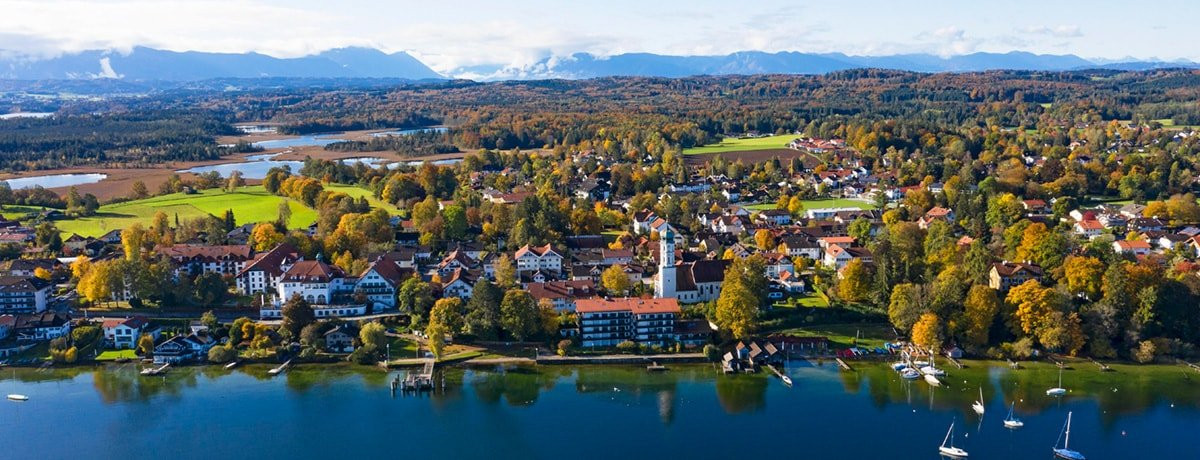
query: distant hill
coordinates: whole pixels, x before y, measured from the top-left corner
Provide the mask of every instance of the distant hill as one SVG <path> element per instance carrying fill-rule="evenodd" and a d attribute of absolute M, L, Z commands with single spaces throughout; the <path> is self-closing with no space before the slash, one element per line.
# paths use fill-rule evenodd
<path fill-rule="evenodd" d="M 0 58 L 0 78 L 17 80 L 86 79 L 106 78 L 147 81 L 155 80 L 188 81 L 222 78 L 294 77 L 305 78 L 396 78 L 414 80 L 445 78 L 408 54 L 401 52 L 389 54 L 371 48 L 345 48 L 329 50 L 319 54 L 295 58 L 278 58 L 256 53 L 241 53 L 175 52 L 137 46 L 128 54 L 106 51 L 86 51 L 43 60 L 34 60 L 19 58 Z"/>
<path fill-rule="evenodd" d="M 1148 69 L 1172 67 L 1198 67 L 1194 62 L 1146 62 L 1098 63 L 1073 55 L 1048 55 L 1023 52 L 995 53 L 977 53 L 946 57 L 927 54 L 910 54 L 883 56 L 851 56 L 839 53 L 818 54 L 795 52 L 770 53 L 754 51 L 746 51 L 717 56 L 675 56 L 644 53 L 634 53 L 603 57 L 580 53 L 565 57 L 548 58 L 524 67 L 494 67 L 478 66 L 450 71 L 450 75 L 486 80 L 563 78 L 574 79 L 613 76 L 641 76 L 678 77 L 699 75 L 802 74 L 820 74 L 856 68 L 881 68 L 922 72 L 965 72 L 1003 69 L 1056 71 L 1095 68 L 1124 69 Z"/>

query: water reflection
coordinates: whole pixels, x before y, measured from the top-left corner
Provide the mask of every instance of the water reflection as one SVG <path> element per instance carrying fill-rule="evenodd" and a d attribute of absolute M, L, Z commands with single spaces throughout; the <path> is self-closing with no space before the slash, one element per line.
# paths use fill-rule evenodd
<path fill-rule="evenodd" d="M 85 174 L 58 174 L 34 176 L 23 177 L 5 180 L 9 187 L 14 190 L 32 188 L 36 186 L 47 188 L 63 187 L 95 183 L 107 178 L 107 174 L 93 173 L 87 173 Z"/>

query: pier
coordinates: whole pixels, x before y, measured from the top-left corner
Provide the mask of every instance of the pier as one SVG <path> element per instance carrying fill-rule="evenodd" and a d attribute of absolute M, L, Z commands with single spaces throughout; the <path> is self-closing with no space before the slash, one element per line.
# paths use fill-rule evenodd
<path fill-rule="evenodd" d="M 1195 371 L 1200 372 L 1200 365 L 1195 364 L 1185 361 L 1181 360 L 1177 360 L 1178 362 L 1179 363 L 1188 367 Z"/>
<path fill-rule="evenodd" d="M 835 360 L 841 369 L 847 371 L 851 371 L 853 370 L 851 366 L 839 357 L 835 357 Z"/>
<path fill-rule="evenodd" d="M 430 391 L 434 389 L 433 374 L 436 362 L 432 359 L 427 359 L 424 363 L 422 371 L 419 373 L 406 375 L 402 381 L 398 375 L 391 381 L 391 388 L 393 393 L 398 389 L 405 393 L 410 392 Z"/>
<path fill-rule="evenodd" d="M 1105 372 L 1110 372 L 1114 370 L 1109 366 L 1098 361 L 1094 359 L 1090 359 L 1090 361 L 1098 366 L 1100 371 Z"/>

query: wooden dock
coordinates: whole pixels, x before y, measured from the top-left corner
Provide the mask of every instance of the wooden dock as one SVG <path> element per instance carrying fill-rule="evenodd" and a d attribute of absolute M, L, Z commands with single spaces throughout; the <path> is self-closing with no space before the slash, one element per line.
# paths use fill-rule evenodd
<path fill-rule="evenodd" d="M 1109 366 L 1098 361 L 1094 359 L 1090 359 L 1090 361 L 1098 366 L 1100 371 L 1105 372 L 1110 372 L 1114 370 Z"/>
<path fill-rule="evenodd" d="M 401 381 L 398 376 L 393 380 L 392 384 L 393 392 L 398 388 L 405 392 L 414 391 L 428 391 L 434 389 L 433 374 L 435 366 L 435 362 L 432 358 L 425 361 L 422 371 L 417 374 L 409 374 Z"/>
<path fill-rule="evenodd" d="M 965 366 L 958 360 L 952 357 L 947 356 L 947 359 L 959 369 L 963 369 Z"/>
<path fill-rule="evenodd" d="M 839 357 L 835 357 L 835 360 L 839 366 L 842 370 L 851 371 L 853 370 L 852 367 Z"/>
<path fill-rule="evenodd" d="M 1186 366 L 1198 372 L 1200 372 L 1200 365 L 1195 364 L 1185 361 L 1181 360 L 1177 360 L 1177 362 Z"/>

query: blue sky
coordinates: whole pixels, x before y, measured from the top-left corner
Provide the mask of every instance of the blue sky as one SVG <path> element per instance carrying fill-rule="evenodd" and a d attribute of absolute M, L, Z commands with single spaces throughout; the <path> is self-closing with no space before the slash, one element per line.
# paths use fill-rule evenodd
<path fill-rule="evenodd" d="M 673 54 L 721 54 L 742 50 L 827 52 L 874 55 L 919 52 L 952 55 L 981 51 L 1002 52 L 1014 50 L 1110 59 L 1141 58 L 1200 60 L 1200 31 L 1192 24 L 1200 14 L 1200 1 L 1158 0 L 1149 6 L 1127 1 L 1094 0 L 1090 1 L 900 1 L 896 0 L 818 1 L 607 0 L 603 1 L 498 0 L 386 1 L 344 0 L 166 0 L 0 0 L 0 50 L 37 55 L 101 48 L 122 50 L 140 44 L 167 49 L 235 52 L 256 51 L 282 57 L 299 56 L 335 47 L 355 45 L 410 52 L 443 74 L 474 65 L 524 66 L 544 57 L 581 52 L 608 55 L 634 51 Z"/>

